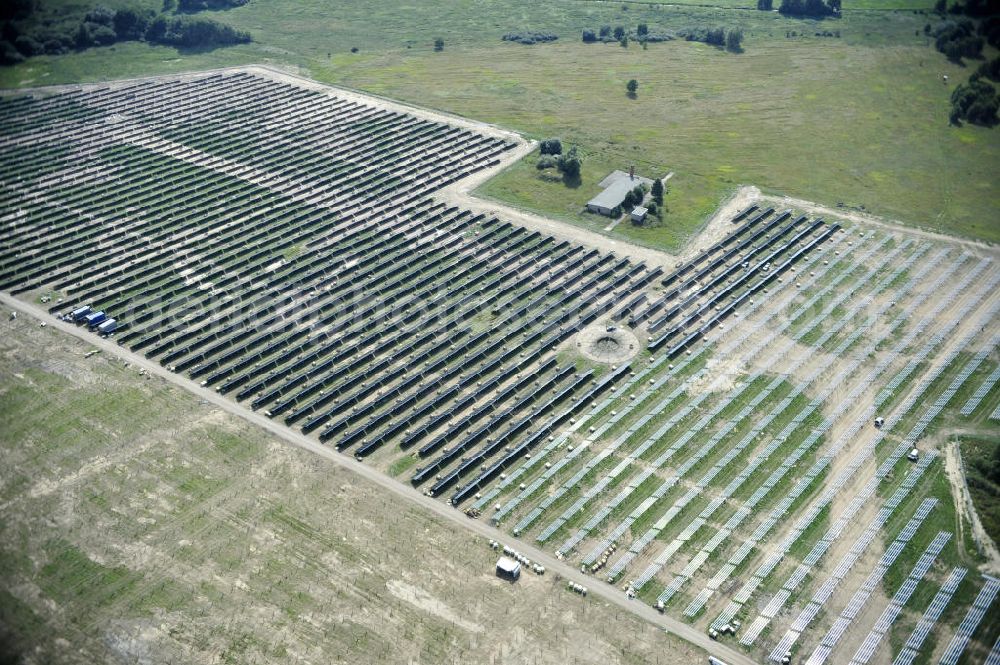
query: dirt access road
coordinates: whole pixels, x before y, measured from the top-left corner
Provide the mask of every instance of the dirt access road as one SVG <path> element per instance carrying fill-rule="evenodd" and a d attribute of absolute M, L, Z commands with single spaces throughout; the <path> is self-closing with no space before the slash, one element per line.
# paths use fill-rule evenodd
<path fill-rule="evenodd" d="M 290 428 L 253 411 L 183 376 L 176 374 L 136 353 L 69 323 L 57 320 L 39 307 L 19 300 L 7 293 L 0 293 L 0 301 L 8 310 L 26 314 L 56 329 L 85 341 L 106 353 L 144 369 L 212 404 L 261 428 L 288 443 L 312 452 L 358 474 L 385 489 L 421 507 L 482 537 L 508 543 L 533 560 L 565 578 L 587 586 L 590 592 L 685 640 L 702 648 L 731 665 L 754 665 L 755 660 L 727 646 L 714 641 L 701 631 L 680 621 L 659 613 L 651 607 L 627 597 L 616 588 L 605 584 L 527 543 L 516 540 L 485 522 L 470 519 L 459 511 L 439 501 L 426 496 L 414 488 L 389 477 L 349 456 L 339 453 Z"/>

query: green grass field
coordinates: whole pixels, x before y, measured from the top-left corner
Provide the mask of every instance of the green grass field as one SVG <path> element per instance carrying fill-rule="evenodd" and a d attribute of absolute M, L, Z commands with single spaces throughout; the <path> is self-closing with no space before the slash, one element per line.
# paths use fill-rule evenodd
<path fill-rule="evenodd" d="M 677 251 L 728 193 L 741 183 L 830 205 L 860 206 L 903 223 L 994 242 L 1000 240 L 1000 191 L 994 174 L 1000 164 L 1000 131 L 974 127 L 948 127 L 949 92 L 970 70 L 947 62 L 921 33 L 924 25 L 937 19 L 922 11 L 933 4 L 923 0 L 847 3 L 843 19 L 821 21 L 801 20 L 749 9 L 750 0 L 722 0 L 674 4 L 573 2 L 420 2 L 401 7 L 387 1 L 345 3 L 334 12 L 317 0 L 292 3 L 255 3 L 211 16 L 253 33 L 254 44 L 205 52 L 185 52 L 133 42 L 65 56 L 39 57 L 0 72 L 0 87 L 15 87 L 134 76 L 257 62 L 293 68 L 314 78 L 502 125 L 536 138 L 554 135 L 579 146 L 585 158 L 582 182 L 574 188 L 538 176 L 531 158 L 481 187 L 480 195 L 601 231 L 608 220 L 580 212 L 608 171 L 634 164 L 646 176 L 675 172 L 662 225 L 641 229 L 623 223 L 612 233 L 646 245 Z M 718 25 L 745 29 L 744 52 L 734 55 L 700 43 L 675 41 L 642 47 L 580 43 L 580 30 L 605 24 L 633 26 L 645 21 L 653 31 Z M 501 34 L 516 29 L 546 30 L 561 35 L 556 43 L 528 46 L 500 42 Z M 637 99 L 626 98 L 623 84 L 631 77 L 641 82 Z M 445 51 L 433 52 L 433 39 L 443 37 Z M 817 31 L 835 31 L 841 38 L 814 36 Z M 85 5 L 75 0 L 52 3 L 77 8 Z"/>
<path fill-rule="evenodd" d="M 622 225 L 614 230 L 640 243 L 676 249 L 737 184 L 756 184 L 766 191 L 824 202 L 860 206 L 913 224 L 992 241 L 1000 239 L 996 218 L 999 193 L 989 165 L 998 163 L 1000 140 L 994 131 L 975 127 L 949 128 L 946 119 L 950 89 L 941 82 L 942 70 L 959 77 L 923 45 L 859 47 L 832 40 L 775 40 L 770 38 L 735 56 L 700 43 L 673 42 L 642 49 L 575 43 L 536 49 L 504 44 L 480 47 L 480 58 L 459 50 L 405 57 L 367 56 L 319 70 L 319 77 L 519 129 L 536 137 L 556 135 L 581 146 L 585 159 L 582 185 L 575 189 L 539 176 L 532 162 L 519 164 L 481 188 L 483 195 L 599 229 L 608 221 L 580 211 L 609 170 L 634 164 L 642 175 L 659 176 L 674 170 L 663 225 L 648 230 Z M 637 100 L 625 97 L 622 82 L 633 77 L 641 81 Z"/>

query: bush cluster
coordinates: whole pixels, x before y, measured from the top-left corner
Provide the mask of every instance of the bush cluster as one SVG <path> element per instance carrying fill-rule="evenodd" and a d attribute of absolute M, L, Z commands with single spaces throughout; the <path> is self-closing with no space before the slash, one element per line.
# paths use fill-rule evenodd
<path fill-rule="evenodd" d="M 959 124 L 963 121 L 985 126 L 995 126 L 998 121 L 998 109 L 1000 101 L 997 96 L 997 92 L 993 85 L 979 78 L 975 78 L 964 84 L 958 85 L 951 95 L 952 108 L 950 120 L 953 124 Z"/>
<path fill-rule="evenodd" d="M 1000 49 L 1000 2 L 996 0 L 967 0 L 963 2 L 956 2 L 949 7 L 946 0 L 937 0 L 934 11 L 943 17 L 947 14 L 968 16 L 979 22 L 976 31 L 987 43 Z M 925 34 L 931 32 L 929 23 L 924 30 Z M 969 23 L 964 23 L 968 27 Z"/>
<path fill-rule="evenodd" d="M 743 30 L 739 28 L 727 30 L 723 28 L 708 28 L 698 27 L 681 29 L 676 33 L 651 31 L 647 24 L 639 24 L 636 30 L 630 33 L 622 26 L 603 26 L 596 31 L 592 29 L 583 29 L 582 34 L 582 42 L 587 43 L 608 43 L 617 42 L 627 47 L 629 39 L 634 40 L 642 44 L 670 41 L 679 38 L 689 41 L 697 41 L 711 44 L 737 51 L 741 50 L 743 35 Z"/>
<path fill-rule="evenodd" d="M 558 155 L 562 153 L 562 147 L 561 140 L 557 138 L 549 138 L 551 139 L 546 139 L 540 142 L 539 146 L 540 154 L 543 155 Z"/>
<path fill-rule="evenodd" d="M 936 0 L 934 11 L 944 19 L 949 13 L 957 18 L 943 20 L 935 28 L 928 23 L 924 28 L 924 34 L 934 37 L 936 49 L 945 55 L 951 61 L 962 64 L 963 59 L 982 59 L 985 44 L 1000 48 L 1000 16 L 998 0 L 966 0 L 954 3 L 949 8 L 947 0 Z M 997 125 L 1000 102 L 995 88 L 984 79 L 1000 81 L 1000 57 L 995 57 L 991 60 L 982 62 L 969 78 L 968 82 L 958 85 L 952 93 L 949 120 L 953 125 L 960 125 L 963 121 L 989 127 Z"/>
<path fill-rule="evenodd" d="M 996 48 L 1000 48 L 1000 13 L 983 19 L 979 24 L 978 29 L 978 33 L 983 36 L 987 43 Z"/>
<path fill-rule="evenodd" d="M 582 164 L 582 159 L 578 156 L 576 146 L 569 149 L 565 154 L 562 154 L 557 157 L 557 167 L 567 178 L 574 179 L 580 176 Z"/>
<path fill-rule="evenodd" d="M 670 41 L 676 38 L 674 35 L 668 32 L 648 32 L 637 39 L 644 43 L 654 43 Z"/>
<path fill-rule="evenodd" d="M 640 23 L 634 32 L 630 32 L 623 26 L 612 27 L 607 25 L 600 27 L 596 33 L 591 29 L 584 29 L 583 34 L 583 41 L 588 43 L 599 42 L 609 43 L 613 42 L 626 43 L 630 38 L 641 43 L 651 42 L 652 43 L 669 41 L 675 39 L 674 35 L 668 32 L 659 32 L 651 31 L 646 23 Z"/>
<path fill-rule="evenodd" d="M 962 14 L 973 17 L 984 17 L 997 16 L 998 12 L 998 5 L 996 0 L 962 0 L 955 2 L 949 7 L 947 7 L 947 0 L 938 0 L 935 7 L 935 11 L 943 14 L 946 8 L 949 13 L 956 14 Z"/>
<path fill-rule="evenodd" d="M 548 33 L 527 31 L 513 32 L 505 34 L 502 38 L 503 41 L 508 41 L 528 45 L 532 45 L 538 43 L 551 42 L 557 40 L 558 36 L 552 33 Z"/>
<path fill-rule="evenodd" d="M 841 11 L 841 0 L 782 0 L 778 10 L 782 14 L 792 16 L 825 17 L 829 16 L 832 17 L 839 16 Z"/>
<path fill-rule="evenodd" d="M 566 178 L 575 179 L 579 177 L 581 170 L 582 160 L 577 153 L 576 146 L 572 147 L 563 155 L 560 139 L 548 139 L 541 142 L 539 148 L 541 156 L 536 164 L 537 170 L 544 170 L 552 168 L 558 169 Z"/>
<path fill-rule="evenodd" d="M 251 41 L 249 33 L 237 30 L 229 26 L 209 19 L 184 16 L 169 18 L 161 15 L 151 22 L 144 38 L 151 42 L 184 47 L 210 47 L 244 43 Z"/>
<path fill-rule="evenodd" d="M 981 57 L 984 44 L 983 38 L 976 35 L 975 25 L 967 18 L 957 22 L 947 21 L 938 26 L 933 33 L 935 37 L 935 47 L 950 59 L 957 62 L 964 58 L 977 58 Z"/>
<path fill-rule="evenodd" d="M 179 0 L 178 5 L 178 9 L 183 12 L 195 12 L 207 10 L 222 10 L 246 5 L 249 0 Z"/>
<path fill-rule="evenodd" d="M 646 191 L 642 184 L 638 184 L 631 191 L 627 192 L 622 204 L 624 208 L 630 211 L 635 207 L 641 204 L 645 196 Z"/>
<path fill-rule="evenodd" d="M 558 166 L 558 162 L 557 158 L 550 155 L 542 155 L 539 159 L 535 166 L 539 170 L 544 170 L 552 168 L 556 168 Z"/>
<path fill-rule="evenodd" d="M 627 44 L 629 37 L 629 31 L 623 26 L 617 26 L 613 27 L 606 25 L 600 27 L 596 33 L 591 29 L 584 29 L 582 33 L 582 41 L 586 43 L 601 42 L 606 43 L 617 42 Z"/>
<path fill-rule="evenodd" d="M 984 77 L 1000 83 L 1000 55 L 990 60 L 981 64 L 971 78 L 980 78 Z"/>
<path fill-rule="evenodd" d="M 678 36 L 688 41 L 697 41 L 720 47 L 724 47 L 733 51 L 740 51 L 743 37 L 743 30 L 738 28 L 727 30 L 721 27 L 711 28 L 699 28 L 685 28 L 678 31 Z"/>

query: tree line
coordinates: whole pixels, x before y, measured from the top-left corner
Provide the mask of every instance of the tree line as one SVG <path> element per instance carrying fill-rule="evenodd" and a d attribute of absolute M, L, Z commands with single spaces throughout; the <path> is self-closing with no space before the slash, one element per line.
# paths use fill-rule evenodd
<path fill-rule="evenodd" d="M 737 52 L 742 50 L 743 30 L 739 28 L 726 29 L 722 27 L 710 28 L 701 27 L 683 28 L 674 33 L 650 31 L 648 24 L 640 23 L 632 33 L 623 26 L 602 26 L 596 31 L 590 28 L 582 30 L 582 42 L 587 43 L 610 43 L 617 42 L 626 48 L 632 39 L 644 45 L 649 42 L 658 42 L 669 41 L 679 38 L 688 41 L 697 41 L 725 48 L 731 51 Z"/>
<path fill-rule="evenodd" d="M 781 0 L 778 10 L 781 14 L 789 16 L 804 16 L 817 18 L 828 17 L 839 17 L 841 13 L 841 0 Z M 772 9 L 773 4 L 770 0 L 764 2 L 758 2 L 758 9 Z"/>
<path fill-rule="evenodd" d="M 982 60 L 986 43 L 1000 49 L 1000 3 L 996 0 L 967 0 L 949 5 L 947 0 L 937 0 L 934 10 L 944 20 L 934 27 L 927 23 L 923 32 L 934 39 L 935 48 L 955 63 L 962 64 L 965 59 Z M 964 122 L 990 127 L 1000 123 L 1000 97 L 995 86 L 987 80 L 1000 81 L 1000 57 L 995 57 L 991 60 L 982 62 L 965 83 L 960 83 L 952 92 L 949 119 L 951 124 L 960 125 Z"/>
<path fill-rule="evenodd" d="M 222 10 L 246 5 L 249 0 L 178 0 L 177 6 L 180 12 L 195 12 L 207 10 Z M 167 0 L 166 4 L 169 6 L 171 0 Z"/>
<path fill-rule="evenodd" d="M 966 478 L 972 498 L 979 516 L 989 536 L 995 540 L 1000 539 L 1000 443 L 991 444 L 983 442 L 977 446 L 967 448 L 963 441 L 962 452 L 966 460 Z"/>
<path fill-rule="evenodd" d="M 721 27 L 714 28 L 705 28 L 683 29 L 678 31 L 678 35 L 682 37 L 687 41 L 697 41 L 723 48 L 734 52 L 738 52 L 742 50 L 743 31 L 739 28 L 734 28 L 727 30 Z"/>
<path fill-rule="evenodd" d="M 34 15 L 37 6 L 30 0 L 12 0 L 13 5 L 5 5 L 0 18 L 0 65 L 16 64 L 28 57 L 45 54 L 58 55 L 95 46 L 105 46 L 124 41 L 143 41 L 186 48 L 210 48 L 249 42 L 253 39 L 249 33 L 211 19 L 184 14 L 176 15 L 165 13 L 173 8 L 173 2 L 164 2 L 164 14 L 149 9 L 125 8 L 114 10 L 104 6 L 97 6 L 89 10 L 79 20 L 63 15 L 61 20 L 38 20 Z M 218 3 L 214 0 L 201 0 L 197 2 L 181 0 L 181 5 L 188 11 L 195 11 L 202 6 L 213 7 Z M 242 4 L 247 0 L 217 0 L 231 6 Z"/>

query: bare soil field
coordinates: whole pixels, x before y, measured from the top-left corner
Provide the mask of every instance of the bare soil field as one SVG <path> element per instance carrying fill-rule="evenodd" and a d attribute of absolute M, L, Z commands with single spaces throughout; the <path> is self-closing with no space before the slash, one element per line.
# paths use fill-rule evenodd
<path fill-rule="evenodd" d="M 278 442 L 257 428 L 115 358 L 88 354 L 92 347 L 23 316 L 1 324 L 0 379 L 0 581 L 0 641 L 24 663 L 564 663 L 691 663 L 702 652 L 625 611 L 567 591 L 556 575 L 525 575 L 513 586 L 493 576 L 495 554 L 483 539 L 445 522 L 313 454 Z"/>

